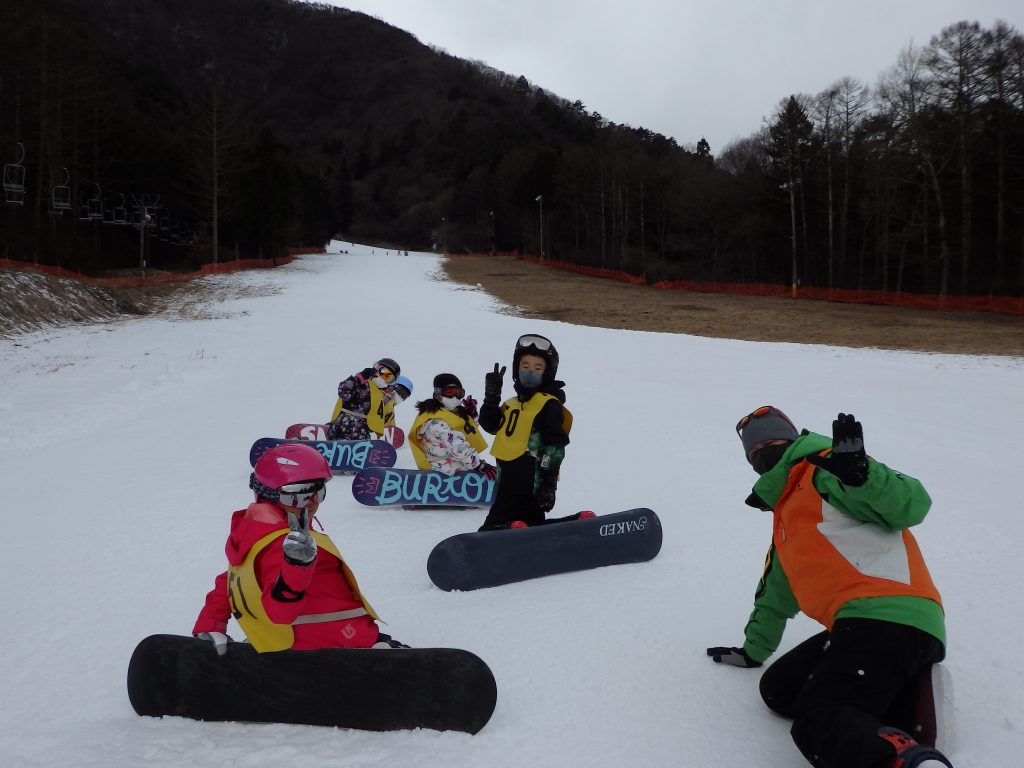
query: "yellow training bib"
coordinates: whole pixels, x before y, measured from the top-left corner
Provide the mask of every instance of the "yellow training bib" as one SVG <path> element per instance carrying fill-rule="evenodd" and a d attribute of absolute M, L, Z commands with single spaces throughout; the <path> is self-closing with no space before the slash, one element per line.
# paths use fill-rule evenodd
<path fill-rule="evenodd" d="M 497 459 L 509 462 L 527 453 L 533 421 L 549 400 L 558 400 L 554 396 L 544 393 L 538 393 L 525 402 L 514 397 L 502 403 L 502 413 L 498 431 L 491 446 L 491 454 Z M 572 415 L 563 404 L 563 428 L 568 434 L 572 421 Z"/>
<path fill-rule="evenodd" d="M 414 421 L 408 436 L 408 443 L 413 454 L 417 467 L 430 471 L 431 465 L 419 445 L 417 436 L 419 428 L 426 422 L 432 419 L 441 419 L 451 426 L 455 430 L 464 434 L 470 445 L 479 453 L 487 449 L 487 444 L 476 423 L 471 418 L 467 420 L 446 408 L 444 408 L 432 413 L 420 413 Z M 466 432 L 467 421 L 475 431 L 471 433 Z"/>
<path fill-rule="evenodd" d="M 249 551 L 242 564 L 228 567 L 228 596 L 233 615 L 242 628 L 253 647 L 260 653 L 290 649 L 294 642 L 294 631 L 291 624 L 276 624 L 270 621 L 262 605 L 262 591 L 256 577 L 254 567 L 257 556 L 268 544 L 289 533 L 288 527 L 274 531 L 257 541 Z M 371 618 L 378 618 L 360 591 L 354 575 L 345 563 L 337 548 L 328 536 L 319 532 L 311 531 L 318 547 L 337 557 L 341 565 L 343 575 L 355 598 L 361 602 Z"/>

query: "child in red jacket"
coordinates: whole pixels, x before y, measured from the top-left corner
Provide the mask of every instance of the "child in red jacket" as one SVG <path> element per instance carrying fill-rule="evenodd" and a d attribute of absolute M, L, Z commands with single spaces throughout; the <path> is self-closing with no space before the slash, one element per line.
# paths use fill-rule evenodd
<path fill-rule="evenodd" d="M 334 543 L 324 533 L 310 532 L 310 522 L 326 494 L 325 483 L 332 478 L 326 460 L 313 447 L 289 443 L 272 448 L 257 461 L 249 483 L 256 495 L 255 502 L 233 514 L 226 550 L 229 569 L 217 577 L 193 629 L 193 636 L 211 640 L 220 655 L 227 651 L 227 623 L 233 615 L 258 652 L 328 648 L 383 648 L 406 647 L 379 631 L 376 616 Z"/>

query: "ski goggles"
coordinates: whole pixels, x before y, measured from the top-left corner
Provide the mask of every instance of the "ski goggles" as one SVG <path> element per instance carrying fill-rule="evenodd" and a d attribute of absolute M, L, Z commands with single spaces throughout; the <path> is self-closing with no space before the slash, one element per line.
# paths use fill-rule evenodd
<path fill-rule="evenodd" d="M 522 335 L 517 342 L 517 348 L 526 349 L 532 347 L 540 351 L 546 352 L 551 350 L 553 345 L 551 341 L 541 336 L 533 335 Z"/>
<path fill-rule="evenodd" d="M 285 485 L 280 488 L 278 500 L 282 505 L 297 508 L 306 508 L 311 502 L 322 503 L 326 496 L 325 482 L 317 482 L 304 482 Z"/>
<path fill-rule="evenodd" d="M 376 372 L 386 384 L 391 384 L 397 379 L 396 374 L 389 367 L 382 365 L 375 367 Z"/>
<path fill-rule="evenodd" d="M 742 436 L 743 429 L 754 419 L 762 417 L 769 414 L 774 414 L 783 420 L 797 431 L 795 426 L 786 415 L 776 408 L 772 406 L 762 406 L 740 419 L 736 426 L 736 433 Z"/>
<path fill-rule="evenodd" d="M 465 391 L 463 388 L 456 385 L 447 385 L 443 387 L 435 389 L 435 393 L 439 394 L 443 397 L 453 397 L 461 399 L 465 396 Z"/>

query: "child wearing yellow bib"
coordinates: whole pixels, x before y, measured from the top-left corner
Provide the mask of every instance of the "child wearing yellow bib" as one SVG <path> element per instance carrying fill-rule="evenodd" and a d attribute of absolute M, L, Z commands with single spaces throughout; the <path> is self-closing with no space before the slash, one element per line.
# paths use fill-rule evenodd
<path fill-rule="evenodd" d="M 216 578 L 193 628 L 193 635 L 210 641 L 220 656 L 228 652 L 227 622 L 234 617 L 252 645 L 259 653 L 327 648 L 394 648 L 407 647 L 380 631 L 375 614 L 334 542 L 326 534 L 310 529 L 332 476 L 326 460 L 310 445 L 285 443 L 266 452 L 256 463 L 249 481 L 256 501 L 232 515 L 230 532 L 225 548 L 229 567 Z"/>
<path fill-rule="evenodd" d="M 572 414 L 565 407 L 564 382 L 555 379 L 559 360 L 557 350 L 549 339 L 534 334 L 519 337 L 513 355 L 513 385 L 516 395 L 500 404 L 505 367 L 494 364 L 494 370 L 485 376 L 485 397 L 480 410 L 480 426 L 495 437 L 490 450 L 498 465 L 498 483 L 494 502 L 480 531 L 514 527 L 531 526 L 577 518 L 581 515 L 549 520 L 544 516 L 554 507 L 559 469 L 569 437 Z"/>
<path fill-rule="evenodd" d="M 433 397 L 417 403 L 418 415 L 410 429 L 409 444 L 418 468 L 437 471 L 450 475 L 460 471 L 477 471 L 492 480 L 496 475 L 496 468 L 482 459 L 480 453 L 487 449 L 487 444 L 475 420 L 475 403 L 466 393 L 458 377 L 449 373 L 440 373 L 433 380 Z"/>
<path fill-rule="evenodd" d="M 399 364 L 391 358 L 382 358 L 373 365 L 345 379 L 338 385 L 338 399 L 327 428 L 327 437 L 332 440 L 372 440 L 371 434 L 381 435 L 386 427 L 393 423 L 393 398 L 388 389 L 397 383 L 401 370 Z"/>

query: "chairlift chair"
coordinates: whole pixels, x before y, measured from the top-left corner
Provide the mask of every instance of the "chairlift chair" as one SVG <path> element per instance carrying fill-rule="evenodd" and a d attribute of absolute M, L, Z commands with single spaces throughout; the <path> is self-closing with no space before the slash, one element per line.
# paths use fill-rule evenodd
<path fill-rule="evenodd" d="M 102 190 L 99 184 L 94 182 L 95 196 L 89 199 L 87 204 L 88 212 L 88 219 L 96 221 L 102 221 L 104 217 L 103 209 Z"/>
<path fill-rule="evenodd" d="M 51 194 L 51 213 L 63 215 L 63 213 L 72 209 L 70 179 L 70 175 L 66 167 L 63 170 L 65 177 L 64 184 L 52 187 Z"/>
<path fill-rule="evenodd" d="M 115 206 L 112 211 L 112 223 L 118 225 L 125 225 L 129 224 L 124 194 L 119 193 L 121 198 L 119 206 Z"/>
<path fill-rule="evenodd" d="M 20 158 L 14 163 L 5 164 L 3 174 L 3 186 L 5 197 L 5 203 L 13 205 L 23 205 L 25 192 L 25 168 L 22 164 L 25 158 L 25 150 L 23 144 L 19 142 Z"/>
<path fill-rule="evenodd" d="M 84 191 L 80 191 L 78 197 L 78 204 L 77 208 L 78 212 L 78 219 L 81 221 L 89 221 L 89 206 Z"/>

